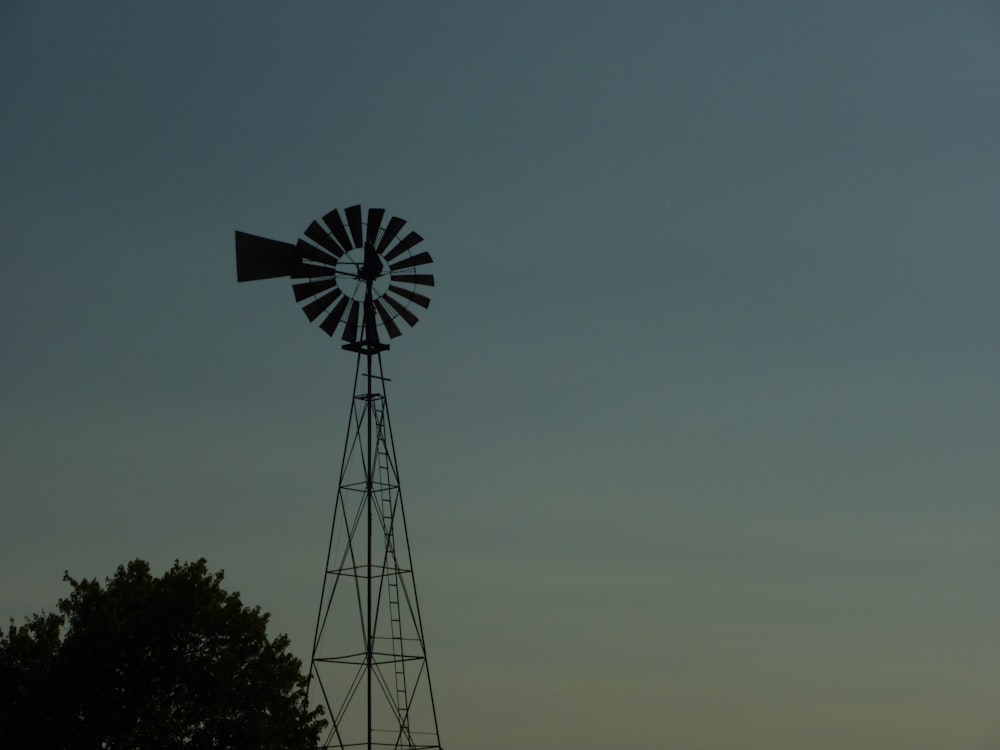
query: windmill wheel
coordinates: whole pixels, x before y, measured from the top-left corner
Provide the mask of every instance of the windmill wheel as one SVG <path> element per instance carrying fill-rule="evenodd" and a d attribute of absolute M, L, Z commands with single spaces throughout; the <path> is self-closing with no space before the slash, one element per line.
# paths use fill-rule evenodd
<path fill-rule="evenodd" d="M 343 218 L 336 208 L 318 221 L 313 221 L 295 245 L 237 232 L 236 241 L 238 281 L 290 275 L 295 298 L 310 321 L 319 321 L 319 327 L 331 337 L 339 331 L 346 348 L 384 349 L 383 334 L 395 339 L 402 333 L 400 321 L 412 327 L 420 320 L 414 311 L 415 306 L 427 308 L 431 299 L 417 289 L 434 285 L 433 275 L 423 272 L 432 261 L 430 253 L 413 251 L 423 238 L 416 232 L 401 233 L 406 221 L 397 217 L 385 218 L 385 209 L 369 208 L 365 222 L 360 204 L 343 209 Z"/>

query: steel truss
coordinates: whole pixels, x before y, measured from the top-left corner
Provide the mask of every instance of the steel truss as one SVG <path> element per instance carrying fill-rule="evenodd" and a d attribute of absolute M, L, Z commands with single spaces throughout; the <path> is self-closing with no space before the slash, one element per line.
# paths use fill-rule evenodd
<path fill-rule="evenodd" d="M 411 750 L 441 748 L 402 499 L 381 360 L 382 345 L 368 343 L 346 347 L 357 352 L 354 388 L 311 656 L 310 688 L 313 699 L 324 706 L 329 723 L 322 748 L 394 748 Z"/>

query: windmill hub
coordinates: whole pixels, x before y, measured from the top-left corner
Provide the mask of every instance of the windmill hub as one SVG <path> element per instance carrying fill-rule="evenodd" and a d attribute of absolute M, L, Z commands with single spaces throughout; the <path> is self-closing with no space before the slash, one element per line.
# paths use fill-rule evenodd
<path fill-rule="evenodd" d="M 383 271 L 383 262 L 377 257 L 370 261 L 366 259 L 361 269 L 360 278 L 365 281 L 370 283 L 381 276 Z"/>
<path fill-rule="evenodd" d="M 336 272 L 337 286 L 344 296 L 356 301 L 364 301 L 367 295 L 368 286 L 371 286 L 372 299 L 380 299 L 388 290 L 390 282 L 389 274 L 385 272 L 386 268 L 381 258 L 365 258 L 362 249 L 357 248 L 345 254 L 340 258 L 335 268 Z"/>

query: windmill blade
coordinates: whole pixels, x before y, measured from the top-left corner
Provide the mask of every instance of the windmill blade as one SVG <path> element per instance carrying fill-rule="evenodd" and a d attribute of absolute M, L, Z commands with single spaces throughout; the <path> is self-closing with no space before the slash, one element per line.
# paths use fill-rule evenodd
<path fill-rule="evenodd" d="M 381 255 L 396 236 L 405 224 L 405 220 L 395 217 L 391 217 L 387 226 L 384 231 L 377 247 L 376 251 Z"/>
<path fill-rule="evenodd" d="M 401 335 L 401 331 L 392 318 L 380 300 L 375 300 L 374 304 L 383 325 L 391 338 L 395 338 Z"/>
<path fill-rule="evenodd" d="M 412 327 L 419 321 L 418 317 L 397 300 L 387 294 L 382 297 L 395 311 L 401 317 Z"/>
<path fill-rule="evenodd" d="M 303 310 L 310 321 L 313 321 L 333 303 L 342 294 L 339 288 L 335 288 L 328 292 L 318 297 L 314 300 L 303 307 Z M 318 284 L 323 282 L 314 282 Z"/>
<path fill-rule="evenodd" d="M 340 257 L 346 250 L 320 226 L 317 221 L 313 221 L 305 231 L 305 235 L 314 242 L 327 250 L 333 257 L 328 262 L 336 263 L 336 259 Z"/>
<path fill-rule="evenodd" d="M 422 252 L 417 254 L 396 262 L 397 263 L 390 264 L 391 271 L 397 271 L 402 269 L 421 265 L 432 262 L 432 258 L 428 252 Z"/>
<path fill-rule="evenodd" d="M 325 291 L 337 285 L 338 281 L 336 278 L 324 280 L 293 284 L 293 289 L 296 301 L 300 302 L 303 300 Z"/>
<path fill-rule="evenodd" d="M 366 228 L 366 237 L 365 242 L 366 246 L 375 247 L 375 242 L 380 229 L 385 210 L 380 208 L 370 208 L 368 211 L 368 216 Z"/>
<path fill-rule="evenodd" d="M 235 243 L 237 266 L 237 278 L 238 282 L 257 280 L 291 275 L 300 263 L 301 258 L 295 246 L 287 243 L 236 231 L 235 236 Z"/>
<path fill-rule="evenodd" d="M 405 283 L 434 286 L 434 279 L 433 275 L 427 274 L 401 274 L 391 274 L 391 280 Z"/>
<path fill-rule="evenodd" d="M 408 250 L 423 240 L 422 236 L 415 232 L 410 232 L 389 252 L 383 257 L 387 261 L 391 260 L 407 250 Z"/>
<path fill-rule="evenodd" d="M 320 325 L 320 328 L 329 336 L 333 336 L 341 320 L 345 309 L 350 301 L 349 297 L 343 296 L 337 303 Z"/>
<path fill-rule="evenodd" d="M 355 342 L 357 339 L 357 332 L 359 319 L 360 305 L 359 301 L 352 301 L 342 336 L 342 340 L 349 342 Z"/>
<path fill-rule="evenodd" d="M 425 308 L 428 308 L 430 303 L 430 298 L 414 291 L 409 290 L 405 288 L 394 285 L 390 285 L 389 290 L 390 291 L 415 303 Z"/>
<path fill-rule="evenodd" d="M 327 266 L 322 266 L 300 262 L 296 268 L 290 275 L 293 278 L 309 278 L 313 279 L 333 276 L 337 272 L 334 268 Z"/>
<path fill-rule="evenodd" d="M 347 220 L 354 243 L 352 247 L 363 247 L 362 218 L 361 205 L 355 205 L 345 209 L 344 213 Z"/>
<path fill-rule="evenodd" d="M 354 248 L 341 219 L 340 215 L 336 209 L 334 209 L 323 217 L 324 222 L 330 230 L 330 232 L 339 244 L 346 250 Z"/>

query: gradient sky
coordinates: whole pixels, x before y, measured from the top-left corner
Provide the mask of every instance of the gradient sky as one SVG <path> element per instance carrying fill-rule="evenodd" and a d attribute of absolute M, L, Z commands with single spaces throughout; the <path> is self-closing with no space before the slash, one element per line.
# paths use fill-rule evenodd
<path fill-rule="evenodd" d="M 629 747 L 638 750 L 995 750 L 1000 739 L 1000 460 L 1000 347 L 996 346 L 1000 271 L 1000 6 L 990 2 L 582 2 L 4 3 L 0 11 L 0 325 L 3 444 L 0 453 L 0 619 L 20 620 L 68 593 L 61 573 L 102 578 L 137 556 L 162 573 L 172 560 L 205 557 L 305 655 L 311 638 L 354 363 L 297 309 L 286 282 L 235 283 L 234 228 L 291 241 L 331 207 L 382 205 L 424 235 L 438 281 L 430 310 L 383 357 L 444 746 L 466 750 Z"/>

